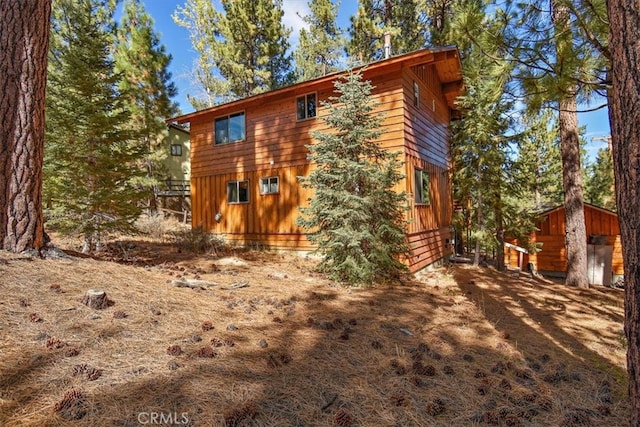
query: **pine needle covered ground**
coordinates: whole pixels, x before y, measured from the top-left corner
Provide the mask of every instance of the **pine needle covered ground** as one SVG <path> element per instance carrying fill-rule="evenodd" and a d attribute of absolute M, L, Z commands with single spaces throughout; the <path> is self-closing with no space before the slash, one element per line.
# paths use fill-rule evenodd
<path fill-rule="evenodd" d="M 627 410 L 622 291 L 602 288 L 583 290 L 524 277 L 511 277 L 492 270 L 457 266 L 429 271 L 398 285 L 348 290 L 313 272 L 314 260 L 296 256 L 254 251 L 196 256 L 169 245 L 140 241 L 111 243 L 98 259 L 78 258 L 37 260 L 0 251 L 0 426 L 135 426 L 139 425 L 248 426 L 445 426 L 458 425 L 551 426 L 626 425 Z M 105 290 L 112 305 L 96 311 L 81 303 L 88 289 Z M 172 286 L 170 282 L 180 277 L 209 281 L 216 285 L 193 288 Z"/>

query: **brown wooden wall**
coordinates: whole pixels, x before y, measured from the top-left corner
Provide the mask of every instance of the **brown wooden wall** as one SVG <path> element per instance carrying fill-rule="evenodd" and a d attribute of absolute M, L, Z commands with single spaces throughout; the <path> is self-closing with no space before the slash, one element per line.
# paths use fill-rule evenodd
<path fill-rule="evenodd" d="M 405 69 L 402 82 L 405 95 L 405 164 L 406 188 L 410 201 L 408 237 L 412 250 L 411 269 L 417 270 L 452 253 L 450 229 L 453 209 L 450 179 L 449 131 L 450 113 L 442 94 L 434 65 L 424 65 Z M 414 172 L 416 168 L 428 171 L 430 178 L 430 205 L 415 205 L 414 200 L 415 183 Z M 420 89 L 419 107 L 414 106 L 413 82 L 418 82 Z"/>
<path fill-rule="evenodd" d="M 303 205 L 310 196 L 310 192 L 298 184 L 297 177 L 308 174 L 308 165 L 266 169 L 258 171 L 236 172 L 195 178 L 191 179 L 192 203 L 192 225 L 196 227 L 201 226 L 209 232 L 223 235 L 231 242 L 240 244 L 257 243 L 265 244 L 277 248 L 296 248 L 302 250 L 308 250 L 312 248 L 306 237 L 296 225 L 296 219 L 298 215 L 298 206 Z M 227 204 L 227 181 L 249 180 L 249 203 Z M 279 176 L 279 194 L 260 194 L 259 183 L 260 178 Z M 218 223 L 214 217 L 218 212 L 223 215 Z"/>
<path fill-rule="evenodd" d="M 542 251 L 529 255 L 525 263 L 529 261 L 534 263 L 539 271 L 567 272 L 566 250 L 564 242 L 565 236 L 565 209 L 559 208 L 546 214 L 543 220 L 535 225 L 539 230 L 532 236 L 532 240 L 542 244 Z M 586 232 L 585 241 L 590 236 L 606 236 L 604 244 L 613 246 L 612 274 L 623 275 L 622 249 L 617 215 L 594 207 L 589 205 L 585 205 L 585 220 Z M 511 266 L 517 266 L 517 256 L 514 250 L 505 250 L 506 255 L 505 260 Z"/>
<path fill-rule="evenodd" d="M 296 177 L 309 174 L 306 145 L 312 142 L 310 130 L 328 131 L 322 120 L 328 111 L 319 104 L 334 95 L 333 83 L 319 83 L 281 92 L 278 96 L 217 109 L 213 112 L 196 116 L 191 120 L 191 189 L 193 226 L 201 226 L 208 232 L 224 234 L 227 239 L 241 243 L 260 242 L 272 247 L 306 250 L 312 248 L 302 231 L 295 225 L 301 207 L 312 194 L 299 185 Z M 413 199 L 413 166 L 430 171 L 431 206 L 411 206 L 408 216 L 411 221 L 407 235 L 415 251 L 410 262 L 413 271 L 446 256 L 452 207 L 449 177 L 448 129 L 449 111 L 440 91 L 428 86 L 437 83 L 435 69 L 427 67 L 416 71 L 399 65 L 384 68 L 384 74 L 363 74 L 375 87 L 372 100 L 378 104 L 377 111 L 384 112 L 383 132 L 379 141 L 384 148 L 404 155 L 406 179 L 398 186 Z M 222 145 L 214 145 L 213 124 L 215 118 L 245 110 L 246 140 Z M 318 98 L 317 118 L 297 122 L 295 97 L 316 91 Z M 250 202 L 242 204 L 228 204 L 226 200 L 226 183 L 231 180 L 246 180 L 250 181 Z M 280 182 L 280 195 L 259 195 L 259 178 L 278 175 Z M 414 79 L 420 83 L 421 100 L 420 109 L 412 104 Z M 214 215 L 219 212 L 223 215 L 220 222 L 215 222 Z"/>

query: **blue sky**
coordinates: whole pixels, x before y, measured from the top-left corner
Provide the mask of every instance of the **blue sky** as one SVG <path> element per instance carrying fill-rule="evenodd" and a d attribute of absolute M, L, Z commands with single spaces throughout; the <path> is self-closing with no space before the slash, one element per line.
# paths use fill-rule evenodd
<path fill-rule="evenodd" d="M 144 0 L 145 8 L 154 20 L 156 31 L 161 34 L 161 41 L 173 58 L 170 69 L 179 92 L 176 99 L 184 114 L 194 110 L 186 98 L 187 93 L 195 93 L 195 87 L 191 85 L 192 80 L 191 73 L 196 55 L 192 47 L 187 30 L 175 24 L 171 16 L 179 6 L 183 7 L 187 0 Z M 283 7 L 285 12 L 284 23 L 287 27 L 292 28 L 291 41 L 292 46 L 296 44 L 299 32 L 304 24 L 299 15 L 304 15 L 308 14 L 307 0 L 283 0 Z M 349 24 L 349 17 L 356 11 L 357 1 L 343 0 L 340 5 L 339 12 L 339 25 L 345 29 Z"/>
<path fill-rule="evenodd" d="M 196 87 L 192 85 L 191 73 L 196 55 L 191 45 L 188 31 L 174 23 L 171 16 L 179 6 L 184 6 L 187 0 L 144 0 L 145 7 L 154 20 L 156 29 L 161 34 L 161 41 L 173 58 L 170 68 L 174 81 L 178 88 L 178 96 L 176 100 L 180 105 L 183 113 L 190 113 L 193 109 L 186 98 L 187 93 L 196 93 Z M 588 142 L 587 149 L 589 158 L 593 159 L 598 149 L 606 146 L 606 142 L 594 138 L 607 137 L 610 133 L 607 108 L 593 112 L 579 114 L 580 125 L 587 127 L 586 138 Z M 307 0 L 283 0 L 283 6 L 285 13 L 284 22 L 286 26 L 293 29 L 291 43 L 293 47 L 297 42 L 297 36 L 304 23 L 297 14 L 304 15 L 308 13 Z M 341 0 L 339 10 L 338 23 L 344 30 L 349 24 L 349 17 L 356 12 L 357 0 Z M 595 107 L 599 103 L 594 103 L 591 108 Z"/>

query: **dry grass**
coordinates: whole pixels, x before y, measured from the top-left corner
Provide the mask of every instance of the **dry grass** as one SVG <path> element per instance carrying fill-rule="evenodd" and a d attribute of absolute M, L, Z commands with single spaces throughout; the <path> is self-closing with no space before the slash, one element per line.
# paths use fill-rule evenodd
<path fill-rule="evenodd" d="M 622 291 L 610 289 L 576 290 L 552 283 L 502 275 L 492 270 L 461 267 L 431 271 L 393 287 L 350 289 L 339 287 L 313 272 L 313 262 L 302 257 L 262 252 L 235 253 L 222 258 L 179 252 L 169 245 L 138 241 L 113 244 L 104 256 L 112 261 L 79 258 L 35 260 L 0 251 L 0 325 L 0 426 L 137 426 L 171 419 L 174 425 L 211 426 L 444 426 L 459 425 L 550 426 L 625 425 L 629 407 L 626 395 L 625 352 L 622 336 Z M 80 303 L 87 289 L 103 289 L 115 304 L 103 310 L 93 310 Z M 177 288 L 168 283 L 179 276 L 207 280 L 219 284 L 201 289 Z M 222 288 L 246 280 L 250 286 L 230 291 Z"/>

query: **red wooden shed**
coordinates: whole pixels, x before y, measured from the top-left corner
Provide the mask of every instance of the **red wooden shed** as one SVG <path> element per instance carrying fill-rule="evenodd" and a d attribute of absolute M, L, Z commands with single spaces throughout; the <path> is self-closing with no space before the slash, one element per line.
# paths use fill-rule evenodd
<path fill-rule="evenodd" d="M 609 284 L 623 276 L 623 267 L 622 250 L 617 213 L 586 203 L 584 208 L 586 232 L 585 239 L 588 245 L 588 257 L 589 279 L 591 284 Z M 540 273 L 551 276 L 564 277 L 567 271 L 567 264 L 565 244 L 565 210 L 563 206 L 559 206 L 540 213 L 540 219 L 536 224 L 537 231 L 532 234 L 532 241 L 540 246 L 540 252 L 523 254 L 511 245 L 518 245 L 518 241 L 511 241 L 505 248 L 505 264 L 510 267 L 526 268 L 530 262 Z"/>

